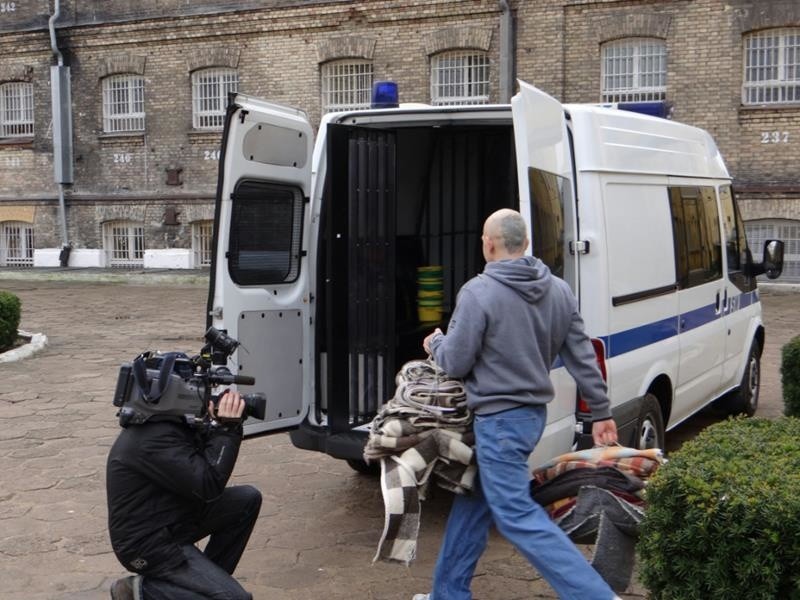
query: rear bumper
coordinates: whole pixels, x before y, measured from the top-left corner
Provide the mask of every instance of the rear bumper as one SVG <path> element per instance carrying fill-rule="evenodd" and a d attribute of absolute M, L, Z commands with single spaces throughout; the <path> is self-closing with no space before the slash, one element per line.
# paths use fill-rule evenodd
<path fill-rule="evenodd" d="M 338 459 L 353 460 L 361 460 L 363 456 L 363 450 L 368 438 L 368 433 L 360 431 L 350 431 L 338 433 L 332 433 L 328 428 L 313 426 L 306 419 L 297 429 L 290 431 L 290 438 L 294 446 L 303 449 L 324 453 Z"/>

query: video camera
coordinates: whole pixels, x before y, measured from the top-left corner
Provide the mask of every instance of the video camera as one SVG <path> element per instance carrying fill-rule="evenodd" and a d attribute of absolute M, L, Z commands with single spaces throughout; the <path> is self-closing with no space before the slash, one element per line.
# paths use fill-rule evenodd
<path fill-rule="evenodd" d="M 184 418 L 189 425 L 200 425 L 209 421 L 207 411 L 209 400 L 216 406 L 219 397 L 211 394 L 212 387 L 232 384 L 251 385 L 255 383 L 254 377 L 233 374 L 226 366 L 228 357 L 239 347 L 239 342 L 220 330 L 210 327 L 205 334 L 206 344 L 199 355 L 191 357 L 181 352 L 143 352 L 131 362 L 121 365 L 112 404 L 120 408 L 118 414 L 121 427 L 144 423 L 153 416 L 171 416 Z M 266 397 L 262 394 L 244 394 L 245 409 L 242 418 L 265 419 Z"/>

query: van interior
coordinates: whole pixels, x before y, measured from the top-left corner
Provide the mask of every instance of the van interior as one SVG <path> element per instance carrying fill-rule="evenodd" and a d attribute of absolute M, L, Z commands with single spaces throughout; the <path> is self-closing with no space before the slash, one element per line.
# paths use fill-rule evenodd
<path fill-rule="evenodd" d="M 484 269 L 481 240 L 484 219 L 499 208 L 519 206 L 513 131 L 510 120 L 502 123 L 452 124 L 401 127 L 329 125 L 327 165 L 319 250 L 316 315 L 318 415 L 336 432 L 369 422 L 382 404 L 392 397 L 396 372 L 409 360 L 426 358 L 422 346 L 423 338 L 438 326 L 445 330 L 461 285 Z"/>

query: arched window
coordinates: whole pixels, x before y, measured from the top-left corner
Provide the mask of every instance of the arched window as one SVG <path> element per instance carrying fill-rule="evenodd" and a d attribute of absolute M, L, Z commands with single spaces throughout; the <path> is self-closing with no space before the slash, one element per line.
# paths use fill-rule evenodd
<path fill-rule="evenodd" d="M 34 118 L 33 84 L 26 82 L 9 82 L 0 84 L 0 138 L 27 137 L 33 136 Z"/>
<path fill-rule="evenodd" d="M 144 265 L 144 229 L 142 223 L 128 220 L 116 220 L 103 223 L 103 235 L 104 249 L 107 255 L 108 263 L 110 267 L 139 267 Z"/>
<path fill-rule="evenodd" d="M 5 221 L 0 224 L 0 266 L 33 266 L 34 238 L 34 230 L 32 224 L 18 221 Z"/>
<path fill-rule="evenodd" d="M 373 63 L 367 60 L 359 59 L 348 59 L 331 61 L 321 65 L 321 103 L 323 112 L 341 111 L 369 107 L 371 100 L 371 91 L 373 80 Z"/>
<path fill-rule="evenodd" d="M 227 68 L 208 68 L 192 72 L 193 125 L 194 129 L 219 129 L 223 127 L 229 92 L 238 92 L 239 82 L 237 69 Z"/>
<path fill-rule="evenodd" d="M 436 105 L 450 105 L 481 104 L 489 102 L 489 59 L 485 52 L 474 50 L 445 51 L 431 57 L 431 102 Z"/>
<path fill-rule="evenodd" d="M 780 219 L 766 219 L 762 220 L 753 220 L 744 222 L 749 247 L 756 262 L 761 262 L 764 242 L 769 239 L 778 239 L 784 241 L 784 266 L 782 274 L 777 281 L 789 281 L 800 282 L 800 220 Z"/>
<path fill-rule="evenodd" d="M 144 77 L 134 74 L 123 74 L 105 77 L 102 82 L 103 98 L 103 131 L 109 133 L 139 131 L 143 131 L 145 119 L 144 104 Z"/>
<path fill-rule="evenodd" d="M 654 38 L 628 38 L 604 43 L 601 48 L 601 102 L 632 102 L 665 100 L 666 94 L 667 62 L 666 45 L 663 40 Z"/>
<path fill-rule="evenodd" d="M 784 28 L 759 31 L 744 36 L 744 68 L 742 101 L 744 105 L 763 104 L 783 104 L 800 102 L 800 28 Z"/>

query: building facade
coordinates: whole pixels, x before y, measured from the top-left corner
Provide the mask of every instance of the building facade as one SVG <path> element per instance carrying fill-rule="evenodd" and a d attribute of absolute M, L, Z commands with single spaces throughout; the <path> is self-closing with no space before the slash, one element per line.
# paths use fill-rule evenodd
<path fill-rule="evenodd" d="M 517 78 L 533 83 L 564 102 L 664 101 L 672 108 L 672 118 L 707 129 L 714 135 L 731 172 L 756 256 L 762 239 L 778 236 L 787 242 L 787 278 L 800 278 L 800 186 L 794 166 L 800 158 L 800 2 L 743 0 L 458 0 L 360 1 L 290 0 L 144 1 L 60 2 L 51 35 L 49 22 L 57 7 L 47 0 L 22 0 L 0 4 L 0 266 L 58 265 L 68 243 L 70 266 L 195 267 L 207 265 L 222 125 L 228 91 L 239 91 L 306 110 L 313 124 L 327 111 L 368 105 L 373 81 L 396 80 L 402 101 L 444 104 L 507 102 Z M 53 142 L 52 65 L 69 67 L 72 112 L 71 183 L 60 185 L 54 181 L 54 163 L 61 155 Z"/>

